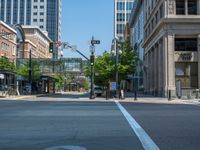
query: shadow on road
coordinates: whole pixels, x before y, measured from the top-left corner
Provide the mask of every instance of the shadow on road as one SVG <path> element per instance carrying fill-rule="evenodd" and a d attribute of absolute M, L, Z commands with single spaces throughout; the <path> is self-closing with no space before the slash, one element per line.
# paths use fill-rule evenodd
<path fill-rule="evenodd" d="M 55 98 L 68 98 L 72 99 L 85 98 L 89 98 L 89 93 L 78 94 L 68 93 L 57 93 L 55 94 L 40 95 L 36 97 L 40 97 Z"/>

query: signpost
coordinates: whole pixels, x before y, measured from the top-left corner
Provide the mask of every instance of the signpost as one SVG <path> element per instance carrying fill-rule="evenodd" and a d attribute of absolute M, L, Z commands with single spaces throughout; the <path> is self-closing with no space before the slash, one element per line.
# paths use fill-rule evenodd
<path fill-rule="evenodd" d="M 116 89 L 117 85 L 116 87 L 116 82 L 111 82 L 110 85 L 110 91 L 116 91 L 117 87 Z"/>
<path fill-rule="evenodd" d="M 96 44 L 100 44 L 100 41 L 98 40 L 94 40 L 94 37 L 92 37 L 90 49 L 91 53 L 90 59 L 91 73 L 91 80 L 90 95 L 90 99 L 94 99 L 95 98 L 94 89 L 94 58 L 95 46 Z"/>
<path fill-rule="evenodd" d="M 99 44 L 100 44 L 100 40 L 94 40 L 94 38 L 91 42 L 92 45 Z"/>

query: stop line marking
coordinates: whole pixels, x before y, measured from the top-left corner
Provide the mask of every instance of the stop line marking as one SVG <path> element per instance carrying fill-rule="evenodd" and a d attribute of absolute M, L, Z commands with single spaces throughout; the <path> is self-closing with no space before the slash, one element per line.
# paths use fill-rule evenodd
<path fill-rule="evenodd" d="M 150 137 L 145 131 L 137 122 L 127 111 L 118 101 L 115 101 L 116 104 L 126 119 L 133 130 L 134 132 L 137 136 L 142 144 L 143 148 L 146 150 L 160 150 L 159 148 Z"/>

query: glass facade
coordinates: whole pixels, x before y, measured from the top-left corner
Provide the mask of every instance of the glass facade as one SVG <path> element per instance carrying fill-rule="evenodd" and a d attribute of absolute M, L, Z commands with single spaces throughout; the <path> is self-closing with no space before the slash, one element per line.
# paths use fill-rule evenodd
<path fill-rule="evenodd" d="M 17 23 L 18 19 L 17 21 L 18 17 L 18 0 L 14 0 L 13 3 L 13 24 L 17 24 Z"/>
<path fill-rule="evenodd" d="M 26 12 L 26 24 L 29 25 L 31 24 L 31 8 L 32 4 L 31 6 L 31 0 L 27 0 L 26 6 L 27 4 L 26 9 L 27 9 Z"/>
<path fill-rule="evenodd" d="M 11 0 L 7 0 L 7 4 L 6 8 L 7 6 L 6 13 L 6 22 L 9 24 L 11 24 L 11 9 L 12 3 L 11 5 Z"/>
<path fill-rule="evenodd" d="M 4 20 L 5 12 L 5 0 L 1 0 L 1 6 L 0 19 L 3 20 Z"/>
<path fill-rule="evenodd" d="M 131 25 L 131 33 L 132 31 L 131 37 L 132 35 L 131 40 L 132 46 L 137 53 L 139 59 L 138 63 L 136 67 L 136 71 L 134 75 L 134 88 L 138 89 L 139 90 L 143 90 L 143 77 L 144 71 L 143 67 L 144 57 L 144 49 L 142 45 L 143 45 L 144 39 L 144 18 L 143 3 L 142 3 L 138 11 L 139 12 L 133 11 L 131 12 L 133 13 L 137 13 L 137 15 L 135 18 L 134 22 Z"/>
<path fill-rule="evenodd" d="M 128 22 L 130 18 L 130 15 L 134 5 L 134 0 L 115 0 L 115 37 L 117 37 L 121 40 L 125 39 L 124 38 L 124 28 L 125 26 Z"/>
<path fill-rule="evenodd" d="M 58 6 L 59 8 L 58 4 L 58 0 L 53 0 L 55 1 L 50 0 L 52 1 L 47 1 L 47 30 L 49 34 L 49 36 L 53 41 L 57 41 L 58 37 L 58 19 L 57 21 L 58 17 Z"/>
<path fill-rule="evenodd" d="M 20 24 L 22 24 L 23 26 L 24 22 L 24 14 L 25 16 L 24 11 L 24 7 L 25 9 L 24 2 L 26 0 L 20 0 Z"/>

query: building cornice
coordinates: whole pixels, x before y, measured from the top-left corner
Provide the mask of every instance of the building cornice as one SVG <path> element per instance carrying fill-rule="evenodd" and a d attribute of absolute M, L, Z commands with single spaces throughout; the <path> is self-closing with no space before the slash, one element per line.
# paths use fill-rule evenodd
<path fill-rule="evenodd" d="M 7 28 L 14 33 L 17 34 L 17 31 L 15 30 L 11 27 L 2 21 L 0 21 L 0 24 Z"/>

